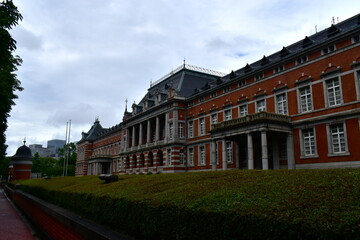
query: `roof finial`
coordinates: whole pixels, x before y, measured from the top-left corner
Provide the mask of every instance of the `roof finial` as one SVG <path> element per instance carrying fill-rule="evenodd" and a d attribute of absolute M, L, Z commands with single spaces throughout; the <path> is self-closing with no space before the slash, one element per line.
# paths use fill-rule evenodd
<path fill-rule="evenodd" d="M 24 141 L 23 142 L 25 146 L 26 143 L 26 137 L 24 137 Z"/>
<path fill-rule="evenodd" d="M 127 111 L 127 105 L 128 101 L 126 96 L 125 104 L 126 102 L 125 111 L 126 113 Z"/>
<path fill-rule="evenodd" d="M 98 114 L 95 118 L 95 122 L 99 122 L 99 117 Z"/>
<path fill-rule="evenodd" d="M 186 61 L 185 57 L 184 56 L 183 65 L 185 69 Z"/>

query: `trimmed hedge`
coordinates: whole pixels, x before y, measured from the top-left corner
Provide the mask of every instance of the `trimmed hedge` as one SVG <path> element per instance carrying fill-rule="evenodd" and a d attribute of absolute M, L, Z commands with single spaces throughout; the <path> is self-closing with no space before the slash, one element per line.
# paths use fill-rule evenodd
<path fill-rule="evenodd" d="M 120 232 L 142 239 L 302 239 L 306 238 L 329 239 L 353 239 L 360 238 L 360 169 L 331 169 L 329 170 L 245 170 L 151 175 L 121 175 L 118 182 L 105 184 L 95 176 L 53 178 L 49 180 L 37 179 L 21 181 L 21 189 L 29 193 L 100 223 L 105 224 Z"/>

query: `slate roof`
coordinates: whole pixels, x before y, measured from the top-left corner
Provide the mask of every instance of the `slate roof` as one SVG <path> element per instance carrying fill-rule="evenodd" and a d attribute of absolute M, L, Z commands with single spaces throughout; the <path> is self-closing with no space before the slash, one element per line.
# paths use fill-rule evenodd
<path fill-rule="evenodd" d="M 306 36 L 301 40 L 281 49 L 281 50 L 263 58 L 253 63 L 248 64 L 244 67 L 232 72 L 221 78 L 221 80 L 214 81 L 209 83 L 210 86 L 216 86 L 221 84 L 225 84 L 231 80 L 240 78 L 249 74 L 250 73 L 259 72 L 266 69 L 271 65 L 272 66 L 278 64 L 285 61 L 290 58 L 292 59 L 298 55 L 299 57 L 305 51 L 321 47 L 321 46 L 334 40 L 340 35 L 344 36 L 348 33 L 351 34 L 352 32 L 360 29 L 360 13 L 350 18 L 323 30 L 310 36 Z M 201 89 L 206 88 L 205 84 Z"/>

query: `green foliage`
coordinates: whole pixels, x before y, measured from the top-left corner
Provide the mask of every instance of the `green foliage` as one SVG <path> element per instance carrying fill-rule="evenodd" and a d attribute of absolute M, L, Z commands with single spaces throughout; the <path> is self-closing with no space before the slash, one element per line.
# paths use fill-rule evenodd
<path fill-rule="evenodd" d="M 8 175 L 9 162 L 11 161 L 11 157 L 5 157 L 2 159 L 0 159 L 0 181 L 2 180 L 6 180 Z"/>
<path fill-rule="evenodd" d="M 32 168 L 32 172 L 35 173 L 40 173 L 42 177 L 43 176 L 61 176 L 63 171 L 62 167 L 59 160 L 54 158 L 49 157 L 45 157 L 45 158 L 40 157 L 38 153 L 35 153 L 34 155 Z"/>
<path fill-rule="evenodd" d="M 0 104 L 0 160 L 5 156 L 6 149 L 5 140 L 5 132 L 7 128 L 7 119 L 11 110 L 12 105 L 16 105 L 14 101 L 17 97 L 14 92 L 17 90 L 20 91 L 22 90 L 21 84 L 14 72 L 18 69 L 16 68 L 21 65 L 22 59 L 18 56 L 14 56 L 13 53 L 16 49 L 16 41 L 10 36 L 9 30 L 13 27 L 17 25 L 22 18 L 15 5 L 9 0 L 0 2 Z"/>
<path fill-rule="evenodd" d="M 140 239 L 339 239 L 360 239 L 360 169 L 332 169 L 328 170 L 279 170 L 271 171 L 247 170 L 171 174 L 135 175 L 121 175 L 118 182 L 105 184 L 95 176 L 55 178 L 48 180 L 41 179 L 21 181 L 22 189 L 45 200 L 66 208 L 84 216 Z"/>
<path fill-rule="evenodd" d="M 69 143 L 63 148 L 59 149 L 59 157 L 60 155 L 59 162 L 59 166 L 62 168 L 64 165 L 64 160 L 68 152 L 68 159 L 67 157 L 68 165 L 67 172 L 67 176 L 75 176 L 75 169 L 77 154 L 77 148 L 75 143 Z"/>

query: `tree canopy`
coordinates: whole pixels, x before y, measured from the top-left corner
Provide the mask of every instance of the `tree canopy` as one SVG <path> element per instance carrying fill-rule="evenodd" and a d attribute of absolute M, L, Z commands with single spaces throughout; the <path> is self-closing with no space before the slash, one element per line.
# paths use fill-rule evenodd
<path fill-rule="evenodd" d="M 15 71 L 17 71 L 17 67 L 21 65 L 22 60 L 18 55 L 13 56 L 16 49 L 16 41 L 12 37 L 8 31 L 18 24 L 18 22 L 22 20 L 22 16 L 11 0 L 7 0 L 0 2 L 0 104 L 0 159 L 3 159 L 6 153 L 5 136 L 5 132 L 7 128 L 7 119 L 10 115 L 9 114 L 13 105 L 15 105 L 14 99 L 18 98 L 14 91 L 22 91 L 21 82 L 17 78 Z"/>

